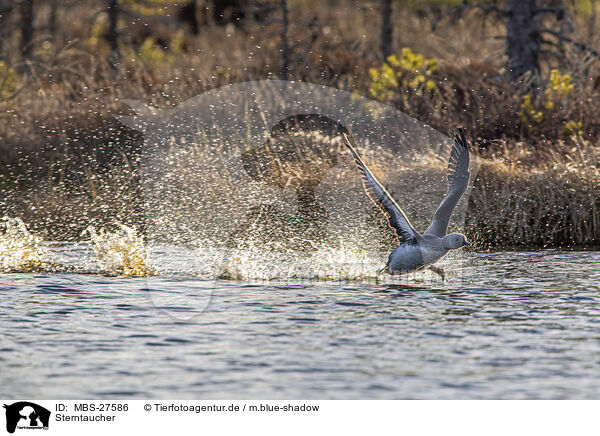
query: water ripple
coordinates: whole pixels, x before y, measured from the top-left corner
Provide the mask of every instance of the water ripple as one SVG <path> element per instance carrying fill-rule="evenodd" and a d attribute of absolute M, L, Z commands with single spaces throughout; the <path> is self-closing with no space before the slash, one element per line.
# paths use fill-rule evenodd
<path fill-rule="evenodd" d="M 196 282 L 187 287 L 185 279 L 153 277 L 151 284 L 144 278 L 110 278 L 87 274 L 24 274 L 0 275 L 0 323 L 2 336 L 0 385 L 6 398 L 136 398 L 159 397 L 198 398 L 429 398 L 596 399 L 600 394 L 600 322 L 598 253 L 549 251 L 533 253 L 486 253 L 469 255 L 461 271 L 444 283 L 415 276 L 394 284 L 327 282 L 253 283 L 219 280 L 212 283 L 212 296 L 205 310 L 193 304 L 200 288 Z M 149 288 L 165 298 L 153 302 Z"/>

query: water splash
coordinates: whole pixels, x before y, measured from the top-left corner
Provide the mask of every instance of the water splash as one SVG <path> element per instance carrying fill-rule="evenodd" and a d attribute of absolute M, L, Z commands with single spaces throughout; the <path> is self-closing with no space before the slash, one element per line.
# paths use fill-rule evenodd
<path fill-rule="evenodd" d="M 45 249 L 40 246 L 42 239 L 30 233 L 25 224 L 20 218 L 16 218 L 4 216 L 0 220 L 0 273 L 13 272 L 33 272 L 46 271 L 50 264 L 44 260 L 47 254 Z"/>
<path fill-rule="evenodd" d="M 310 281 L 351 280 L 361 280 L 376 281 L 380 277 L 378 272 L 385 263 L 386 253 L 381 253 L 362 250 L 358 247 L 341 244 L 337 248 L 324 244 L 318 244 L 313 251 L 307 251 L 287 250 L 283 247 L 271 247 L 267 249 L 263 246 L 247 244 L 242 248 L 234 249 L 229 255 L 225 265 L 223 277 L 238 280 L 257 280 L 261 281 L 282 280 L 306 280 Z"/>
<path fill-rule="evenodd" d="M 104 227 L 98 230 L 94 227 L 90 226 L 83 232 L 82 236 L 88 234 L 91 240 L 93 248 L 101 273 L 108 275 L 137 276 L 150 276 L 156 273 L 147 260 L 146 253 L 146 247 L 143 239 L 134 227 L 130 227 L 120 223 L 114 223 L 116 231 L 107 231 Z"/>
<path fill-rule="evenodd" d="M 310 241 L 311 250 L 297 250 L 291 240 L 266 243 L 258 238 L 245 240 L 235 248 L 220 248 L 198 241 L 192 246 L 175 245 L 171 246 L 146 245 L 143 238 L 134 228 L 118 223 L 110 230 L 90 226 L 81 234 L 90 240 L 90 245 L 85 242 L 76 244 L 44 242 L 41 238 L 30 233 L 25 224 L 20 218 L 3 217 L 0 221 L 0 273 L 25 272 L 69 272 L 102 274 L 112 276 L 156 276 L 200 279 L 206 288 L 206 281 L 221 278 L 248 281 L 290 281 L 297 282 L 328 281 L 395 282 L 396 278 L 377 274 L 384 264 L 388 253 L 369 250 L 354 243 L 341 241 L 335 245 Z M 402 277 L 398 280 L 422 280 L 424 272 Z"/>
<path fill-rule="evenodd" d="M 335 279 L 366 280 L 372 280 L 380 278 L 379 272 L 385 264 L 388 253 L 371 252 L 362 249 L 353 245 L 348 246 L 342 243 L 337 247 L 325 246 L 318 250 L 312 257 L 315 267 L 315 276 L 320 279 L 330 280 Z"/>

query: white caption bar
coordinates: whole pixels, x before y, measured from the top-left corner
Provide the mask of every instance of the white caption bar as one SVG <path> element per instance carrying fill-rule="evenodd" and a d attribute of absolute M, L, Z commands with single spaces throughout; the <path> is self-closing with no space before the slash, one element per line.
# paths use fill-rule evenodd
<path fill-rule="evenodd" d="M 580 401 L 323 401 L 250 400 L 214 401 L 169 400 L 101 401 L 0 400 L 5 407 L 2 412 L 0 434 L 31 435 L 126 435 L 137 434 L 152 435 L 175 434 L 179 435 L 196 434 L 290 435 L 336 434 L 351 435 L 430 435 L 522 435 L 542 434 L 546 435 L 585 434 L 597 431 L 597 418 L 598 402 Z M 43 433 L 34 432 L 44 429 Z"/>

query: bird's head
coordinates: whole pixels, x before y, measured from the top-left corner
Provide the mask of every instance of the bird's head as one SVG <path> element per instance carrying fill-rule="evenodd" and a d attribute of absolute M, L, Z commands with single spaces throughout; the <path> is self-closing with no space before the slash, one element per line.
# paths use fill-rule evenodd
<path fill-rule="evenodd" d="M 470 245 L 470 242 L 467 241 L 464 235 L 457 233 L 452 233 L 447 235 L 443 238 L 445 249 L 457 249 L 463 246 Z"/>

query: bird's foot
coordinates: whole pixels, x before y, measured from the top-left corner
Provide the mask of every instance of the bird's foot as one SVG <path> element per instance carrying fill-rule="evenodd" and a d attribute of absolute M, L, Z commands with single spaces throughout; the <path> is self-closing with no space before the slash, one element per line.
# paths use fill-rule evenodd
<path fill-rule="evenodd" d="M 427 268 L 429 269 L 439 275 L 440 275 L 443 281 L 445 280 L 445 273 L 443 269 L 432 265 Z"/>

